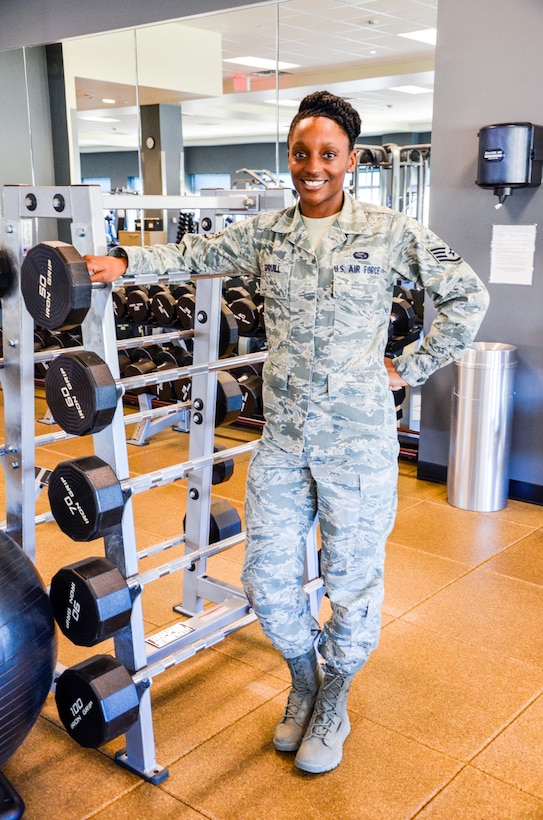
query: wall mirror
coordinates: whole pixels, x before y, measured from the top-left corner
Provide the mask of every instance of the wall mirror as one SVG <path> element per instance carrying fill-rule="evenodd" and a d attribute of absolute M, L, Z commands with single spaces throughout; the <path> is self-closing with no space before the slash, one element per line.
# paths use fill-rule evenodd
<path fill-rule="evenodd" d="M 156 105 L 180 120 L 181 156 L 180 193 L 194 193 L 207 186 L 230 187 L 239 168 L 266 169 L 278 180 L 288 181 L 284 143 L 289 123 L 302 96 L 323 87 L 349 98 L 363 115 L 363 140 L 380 142 L 383 135 L 401 135 L 400 141 L 415 141 L 430 131 L 433 83 L 433 61 L 436 2 L 421 3 L 392 12 L 379 0 L 371 5 L 371 11 L 347 0 L 290 0 L 158 24 L 133 30 L 68 40 L 63 45 L 66 92 L 72 150 L 71 181 L 94 178 L 112 189 L 142 190 L 142 164 L 149 163 L 158 138 L 142 124 L 142 112 Z M 418 32 L 419 40 L 404 35 Z M 427 43 L 420 40 L 425 31 Z"/>

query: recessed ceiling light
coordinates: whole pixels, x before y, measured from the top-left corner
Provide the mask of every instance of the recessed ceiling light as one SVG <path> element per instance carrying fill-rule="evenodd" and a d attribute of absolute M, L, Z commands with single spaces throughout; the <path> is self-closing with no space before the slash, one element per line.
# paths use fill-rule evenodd
<path fill-rule="evenodd" d="M 297 108 L 299 105 L 299 101 L 290 99 L 279 99 L 278 101 L 274 99 L 271 99 L 263 101 L 269 104 L 273 104 L 273 105 L 277 104 L 282 107 L 293 107 Z"/>
<path fill-rule="evenodd" d="M 403 85 L 405 86 L 391 87 L 391 90 L 398 91 L 403 93 L 412 94 L 419 94 L 432 93 L 432 89 L 429 89 L 413 85 Z"/>
<path fill-rule="evenodd" d="M 275 60 L 249 56 L 244 57 L 234 58 L 227 58 L 222 62 L 227 62 L 250 67 L 272 70 L 274 69 L 283 70 L 300 67 L 298 65 L 285 62 L 276 62 Z"/>
<path fill-rule="evenodd" d="M 122 121 L 115 118 L 98 116 L 86 115 L 80 115 L 79 119 L 83 121 L 91 122 L 112 123 L 117 123 Z"/>
<path fill-rule="evenodd" d="M 104 98 L 103 100 L 102 98 L 102 102 L 106 104 L 115 104 L 116 102 L 116 100 L 108 98 Z"/>
<path fill-rule="evenodd" d="M 428 44 L 432 45 L 436 45 L 436 38 L 437 32 L 435 28 L 426 29 L 410 32 L 399 34 L 398 36 L 422 42 Z"/>

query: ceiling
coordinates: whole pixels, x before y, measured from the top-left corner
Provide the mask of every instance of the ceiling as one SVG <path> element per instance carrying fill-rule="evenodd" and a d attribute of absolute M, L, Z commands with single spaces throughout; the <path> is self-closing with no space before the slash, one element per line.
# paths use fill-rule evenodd
<path fill-rule="evenodd" d="M 175 26 L 199 32 L 214 32 L 220 49 L 222 93 L 201 95 L 171 88 L 171 84 L 183 86 L 181 76 L 177 83 L 167 82 L 146 86 L 114 81 L 123 74 L 112 67 L 107 80 L 81 76 L 75 78 L 79 146 L 82 151 L 133 150 L 139 146 L 138 105 L 158 102 L 182 105 L 184 145 L 244 143 L 284 139 L 296 105 L 309 91 L 325 88 L 349 99 L 359 112 L 363 122 L 362 136 L 431 130 L 435 46 L 399 35 L 436 28 L 437 0 L 290 0 L 209 16 L 201 16 L 152 27 L 160 45 L 161 34 Z M 278 71 L 224 62 L 248 55 L 295 66 Z M 208 56 L 205 52 L 191 62 L 190 72 L 204 71 Z M 99 35 L 91 40 L 99 61 L 108 43 Z M 414 85 L 419 93 L 407 93 L 397 88 Z M 104 97 L 116 101 L 104 105 Z"/>

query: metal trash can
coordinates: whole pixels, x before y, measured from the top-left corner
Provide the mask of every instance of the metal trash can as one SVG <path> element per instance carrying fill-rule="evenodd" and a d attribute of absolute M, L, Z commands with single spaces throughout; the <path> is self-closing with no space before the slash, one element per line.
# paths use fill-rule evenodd
<path fill-rule="evenodd" d="M 507 505 L 509 478 L 509 460 L 512 424 L 514 372 L 517 364 L 516 347 L 507 343 L 473 343 L 466 354 L 454 363 L 454 381 L 451 414 L 451 429 L 448 468 L 447 499 L 451 505 L 463 509 L 482 512 L 497 511 Z"/>

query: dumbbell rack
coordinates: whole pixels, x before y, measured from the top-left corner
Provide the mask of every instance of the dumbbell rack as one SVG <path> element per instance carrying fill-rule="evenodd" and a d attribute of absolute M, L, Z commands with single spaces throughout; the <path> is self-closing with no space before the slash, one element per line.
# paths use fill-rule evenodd
<path fill-rule="evenodd" d="M 242 590 L 205 574 L 207 558 L 244 540 L 244 532 L 209 546 L 209 533 L 216 377 L 210 366 L 218 357 L 222 276 L 179 271 L 165 276 L 138 277 L 138 283 L 197 280 L 195 329 L 193 345 L 194 365 L 202 368 L 192 376 L 192 408 L 189 425 L 189 461 L 206 465 L 188 473 L 185 534 L 150 549 L 157 552 L 184 541 L 185 558 L 172 563 L 171 571 L 184 568 L 195 570 L 183 573 L 182 603 L 173 608 L 184 616 L 179 623 L 152 636 L 145 636 L 141 594 L 135 594 L 130 624 L 114 638 L 114 656 L 142 681 L 138 720 L 125 732 L 126 748 L 115 756 L 118 762 L 152 784 L 162 782 L 169 773 L 156 760 L 150 687 L 153 675 L 188 658 L 256 619 Z M 34 561 L 36 544 L 35 487 L 35 449 L 33 321 L 26 309 L 20 290 L 20 271 L 25 252 L 37 241 L 35 218 L 70 219 L 73 245 L 80 254 L 106 254 L 106 240 L 103 216 L 104 200 L 98 186 L 63 187 L 5 186 L 3 194 L 4 216 L 0 221 L 2 243 L 14 262 L 16 283 L 3 300 L 3 361 L 0 378 L 4 394 L 5 444 L 0 450 L 6 489 L 6 530 Z M 115 378 L 119 378 L 116 334 L 110 286 L 93 284 L 92 304 L 82 325 L 83 346 L 97 353 L 106 362 Z M 138 574 L 138 556 L 131 499 L 127 500 L 120 529 L 104 538 L 104 555 L 116 564 L 126 580 L 154 580 Z M 118 402 L 112 425 L 93 435 L 94 453 L 110 465 L 120 481 L 130 477 L 122 400 Z M 307 542 L 305 580 L 313 614 L 317 616 L 323 590 L 318 570 L 315 524 Z M 179 207 L 179 198 L 162 197 L 160 207 Z M 249 452 L 253 445 L 243 445 L 237 450 Z M 210 609 L 203 609 L 206 602 L 216 604 Z M 150 207 L 141 196 L 141 207 Z M 58 675 L 66 668 L 59 664 Z"/>

